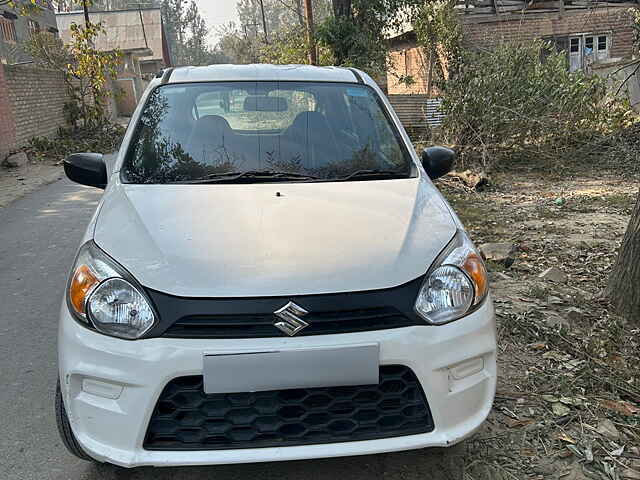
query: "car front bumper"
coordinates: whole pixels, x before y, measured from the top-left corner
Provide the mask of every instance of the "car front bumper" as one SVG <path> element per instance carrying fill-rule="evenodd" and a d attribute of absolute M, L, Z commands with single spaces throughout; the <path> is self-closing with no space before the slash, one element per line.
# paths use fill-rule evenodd
<path fill-rule="evenodd" d="M 421 326 L 347 334 L 286 338 L 236 339 L 231 340 L 158 338 L 134 341 L 116 339 L 92 331 L 78 324 L 69 314 L 66 304 L 62 305 L 58 343 L 60 379 L 63 397 L 73 432 L 82 448 L 95 459 L 126 467 L 196 465 L 244 463 L 358 455 L 452 445 L 471 435 L 485 420 L 492 406 L 496 383 L 496 337 L 492 303 L 489 299 L 477 311 L 462 319 L 443 326 Z M 167 382 L 177 377 L 202 374 L 204 354 L 348 346 L 369 343 L 380 344 L 380 365 L 404 365 L 412 369 L 421 383 L 432 413 L 435 429 L 429 433 L 372 440 L 298 446 L 198 451 L 150 451 L 143 448 L 145 433 L 158 398 Z"/>

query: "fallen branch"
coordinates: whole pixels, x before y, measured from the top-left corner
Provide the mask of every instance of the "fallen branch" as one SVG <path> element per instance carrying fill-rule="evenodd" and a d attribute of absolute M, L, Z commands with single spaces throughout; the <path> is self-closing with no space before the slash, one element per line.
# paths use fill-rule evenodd
<path fill-rule="evenodd" d="M 476 191 L 480 191 L 486 186 L 490 184 L 489 179 L 484 172 L 476 173 L 468 170 L 461 172 L 453 171 L 448 173 L 446 177 L 457 179 L 462 182 L 466 186 Z"/>
<path fill-rule="evenodd" d="M 617 96 L 621 90 L 623 86 L 627 83 L 632 76 L 635 75 L 640 68 L 640 62 L 638 62 L 636 66 L 632 72 L 627 76 L 619 86 L 615 94 L 615 96 Z"/>

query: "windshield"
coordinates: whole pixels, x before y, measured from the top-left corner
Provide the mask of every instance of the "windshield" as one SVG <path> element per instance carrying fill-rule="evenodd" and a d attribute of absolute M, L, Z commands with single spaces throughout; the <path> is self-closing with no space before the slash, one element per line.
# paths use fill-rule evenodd
<path fill-rule="evenodd" d="M 374 91 L 366 86 L 352 84 L 297 82 L 230 82 L 168 85 L 154 89 L 144 106 L 122 169 L 123 181 L 127 183 L 202 183 L 218 181 L 235 182 L 275 181 L 280 182 L 305 181 L 360 180 L 408 177 L 412 175 L 412 164 L 401 142 L 399 135 L 382 108 Z"/>

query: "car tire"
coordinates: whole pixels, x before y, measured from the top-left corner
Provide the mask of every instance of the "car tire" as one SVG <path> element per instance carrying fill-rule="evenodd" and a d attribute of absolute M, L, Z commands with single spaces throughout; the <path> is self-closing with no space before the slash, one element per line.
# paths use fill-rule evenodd
<path fill-rule="evenodd" d="M 62 396 L 59 379 L 56 386 L 55 403 L 56 422 L 59 434 L 65 446 L 70 453 L 80 459 L 96 463 L 101 463 L 91 457 L 82 449 L 74 435 L 67 415 Z"/>

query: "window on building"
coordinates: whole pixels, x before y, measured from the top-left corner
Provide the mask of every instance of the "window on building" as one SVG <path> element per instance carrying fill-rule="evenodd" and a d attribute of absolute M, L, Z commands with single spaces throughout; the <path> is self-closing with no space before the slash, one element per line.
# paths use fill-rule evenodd
<path fill-rule="evenodd" d="M 598 51 L 606 51 L 607 49 L 607 36 L 599 36 L 598 39 Z"/>
<path fill-rule="evenodd" d="M 0 16 L 0 29 L 2 38 L 5 42 L 12 43 L 16 43 L 17 39 L 14 21 Z"/>
<path fill-rule="evenodd" d="M 589 67 L 592 63 L 606 61 L 610 58 L 611 39 L 611 35 L 595 35 L 592 33 L 562 37 L 555 37 L 551 40 L 555 46 L 556 51 L 566 53 L 570 71 L 575 71 L 582 70 Z"/>
<path fill-rule="evenodd" d="M 610 58 L 611 36 L 601 35 L 597 37 L 597 41 L 596 60 L 599 61 L 604 61 Z"/>
<path fill-rule="evenodd" d="M 585 38 L 585 55 L 589 55 L 593 54 L 594 48 L 594 37 L 590 36 L 586 37 Z"/>
<path fill-rule="evenodd" d="M 30 34 L 39 33 L 40 31 L 40 27 L 39 23 L 33 20 L 29 19 L 28 22 L 28 26 Z"/>
<path fill-rule="evenodd" d="M 569 45 L 570 45 L 569 54 L 569 71 L 573 72 L 579 70 L 583 68 L 583 63 L 581 47 L 582 38 L 578 37 L 571 37 Z"/>
<path fill-rule="evenodd" d="M 570 51 L 571 53 L 575 53 L 579 52 L 580 46 L 580 39 L 578 38 L 571 38 L 570 43 Z"/>

